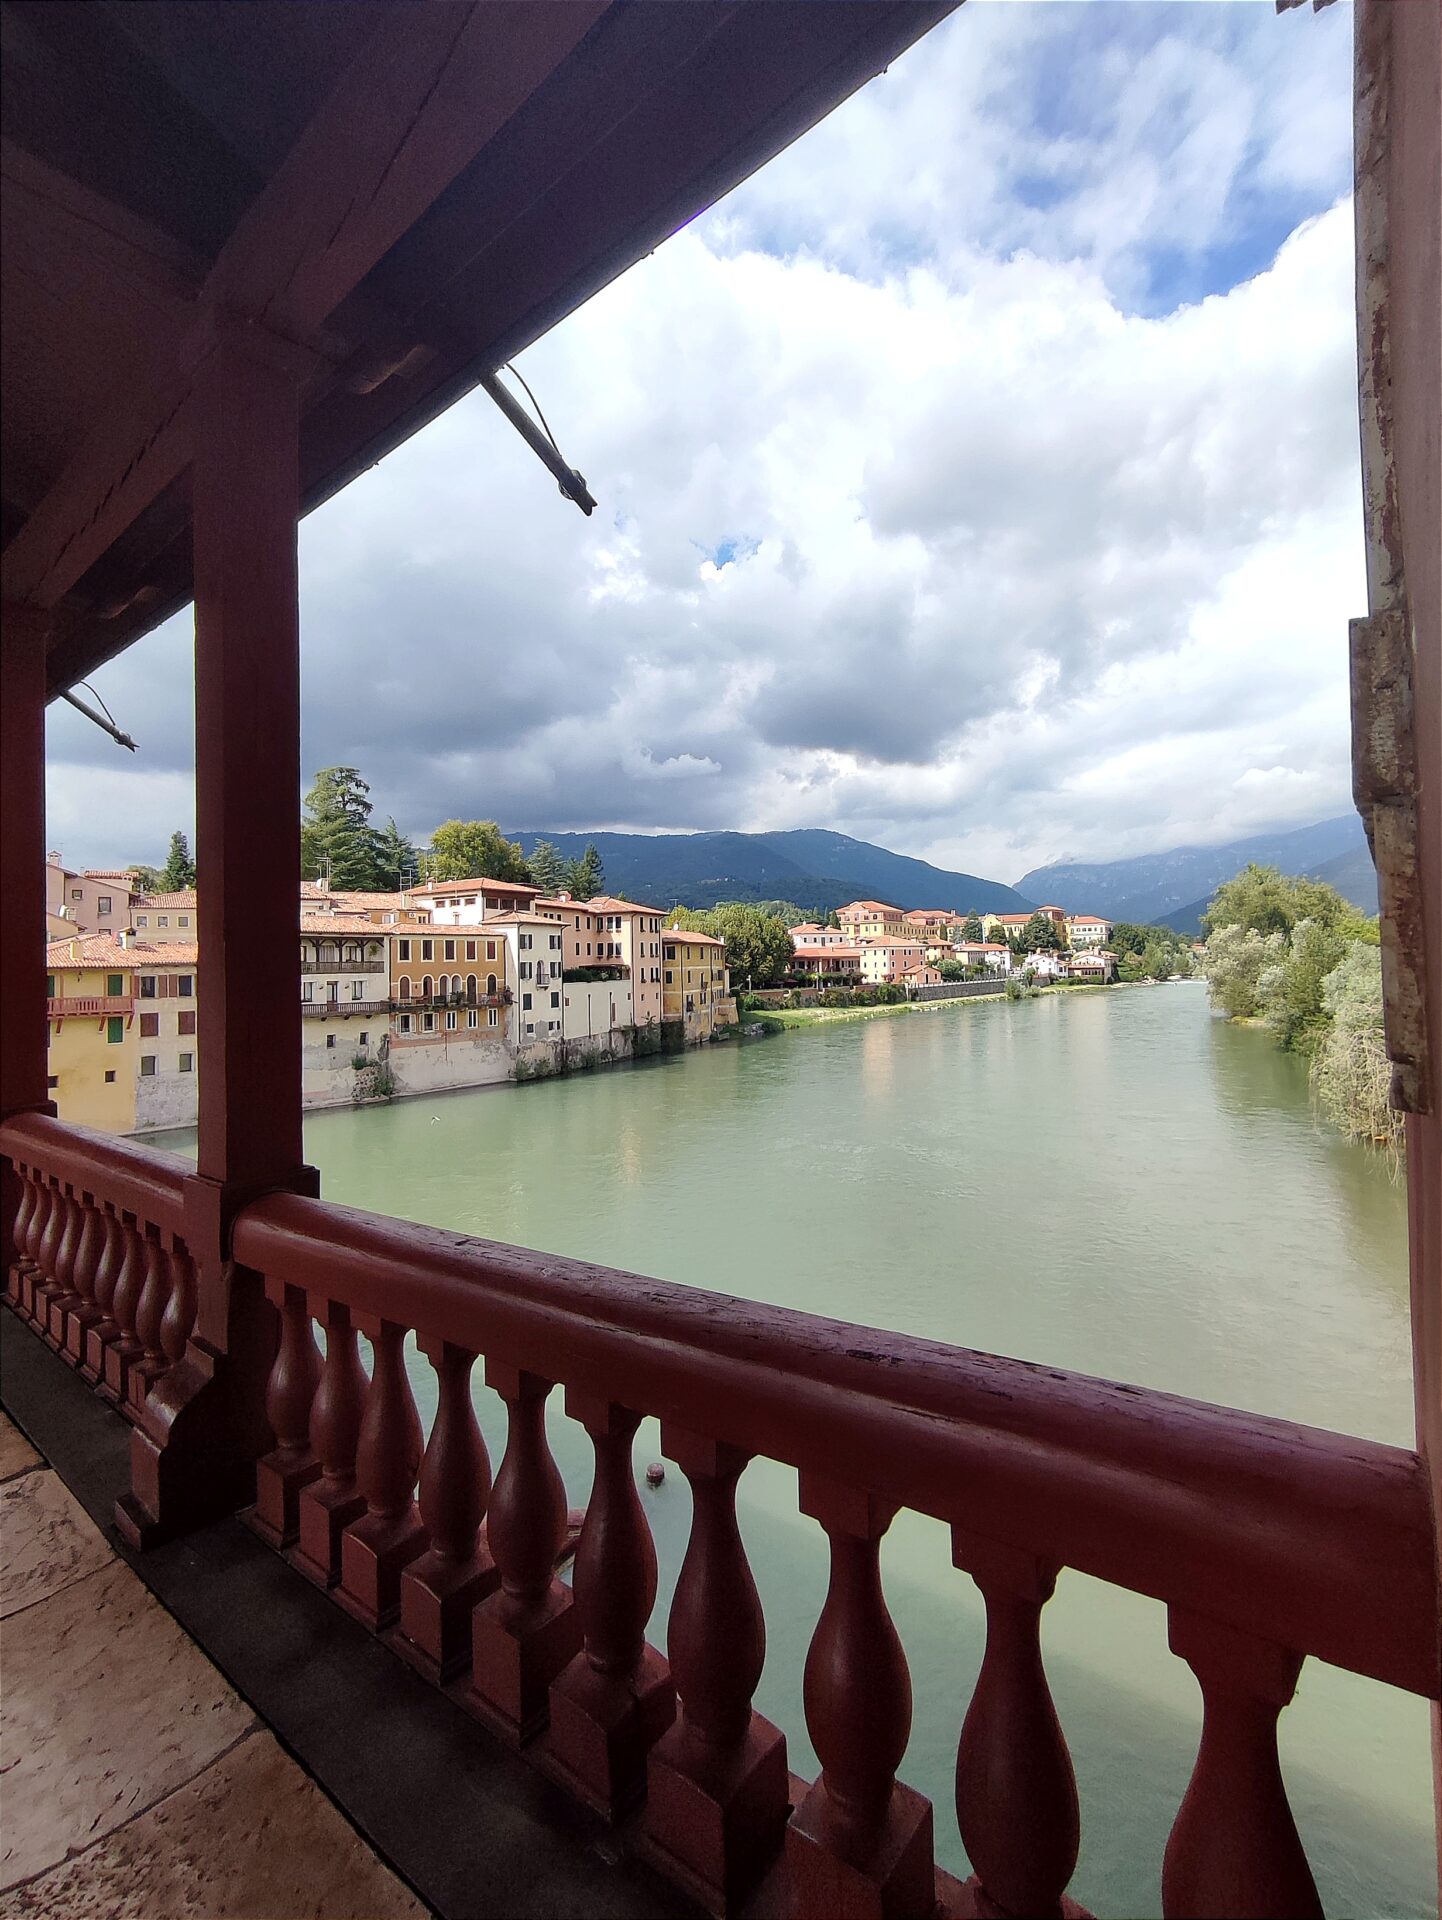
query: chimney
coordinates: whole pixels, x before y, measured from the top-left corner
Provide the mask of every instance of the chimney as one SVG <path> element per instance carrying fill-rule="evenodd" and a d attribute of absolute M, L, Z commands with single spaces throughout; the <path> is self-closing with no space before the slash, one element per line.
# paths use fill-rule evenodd
<path fill-rule="evenodd" d="M 133 941 L 133 932 L 129 929 L 121 929 L 118 934 L 119 945 L 124 949 L 129 949 Z"/>

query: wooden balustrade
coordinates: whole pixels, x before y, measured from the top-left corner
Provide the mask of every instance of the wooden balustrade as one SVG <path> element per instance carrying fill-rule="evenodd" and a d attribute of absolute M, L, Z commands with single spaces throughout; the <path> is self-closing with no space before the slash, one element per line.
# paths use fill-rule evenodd
<path fill-rule="evenodd" d="M 1078 1792 L 1041 1659 L 1040 1616 L 1065 1565 L 1166 1603 L 1173 1651 L 1197 1673 L 1203 1706 L 1197 1762 L 1165 1855 L 1167 1916 L 1315 1914 L 1317 1895 L 1286 1799 L 1275 1731 L 1307 1655 L 1437 1698 L 1437 1578 L 1420 1461 L 1398 1449 L 526 1253 L 284 1194 L 253 1200 L 234 1223 L 235 1261 L 264 1278 L 281 1330 L 265 1403 L 276 1444 L 261 1469 L 257 1525 L 374 1628 L 399 1620 L 396 1649 L 440 1684 L 471 1668 L 455 1694 L 586 1803 L 615 1820 L 645 1800 L 633 1830 L 645 1854 L 713 1913 L 733 1911 L 769 1872 L 780 1879 L 757 1895 L 797 1912 L 900 1919 L 933 1911 L 1076 1916 L 1066 1889 L 1079 1851 Z M 29 1117 L 0 1126 L 0 1148 L 20 1170 L 8 1300 L 114 1392 L 186 1359 L 197 1295 L 175 1188 L 143 1156 Z M 957 1745 L 956 1820 L 976 1876 L 965 1891 L 932 1872 L 932 1807 L 900 1778 L 911 1716 L 908 1666 L 881 1589 L 881 1541 L 901 1507 L 941 1520 L 986 1606 L 986 1651 Z M 754 1712 L 766 1627 L 737 1522 L 737 1483 L 756 1454 L 799 1470 L 802 1507 L 828 1534 L 831 1579 L 806 1664 L 803 1704 L 822 1773 L 793 1809 L 784 1733 Z M 645 1644 L 657 1573 L 632 1455 L 642 1414 L 661 1417 L 663 1449 L 691 1486 L 692 1524 L 662 1652 Z M 571 1590 L 556 1577 L 567 1499 L 546 1435 L 554 1382 L 591 1441 L 596 1466 Z M 494 1488 L 471 1397 L 478 1356 L 508 1411 L 508 1439 Z M 403 1352 L 410 1331 L 437 1373 L 438 1409 L 424 1453 Z M 373 1341 L 374 1376 L 360 1364 L 357 1330 Z M 311 1316 L 326 1329 L 319 1371 Z"/>

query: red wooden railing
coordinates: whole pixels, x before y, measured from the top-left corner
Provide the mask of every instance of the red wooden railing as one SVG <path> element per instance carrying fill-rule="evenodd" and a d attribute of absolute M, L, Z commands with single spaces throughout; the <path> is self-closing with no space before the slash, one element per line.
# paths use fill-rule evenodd
<path fill-rule="evenodd" d="M 1308 1655 L 1433 1698 L 1438 1694 L 1438 1599 L 1429 1503 L 1418 1457 L 1409 1452 L 1217 1407 L 687 1289 L 279 1193 L 244 1206 L 232 1230 L 235 1260 L 263 1278 L 279 1329 L 266 1406 L 276 1445 L 258 1465 L 257 1529 L 363 1622 L 606 1817 L 630 1817 L 651 1860 L 717 1913 L 733 1910 L 774 1867 L 796 1914 L 983 1914 L 1060 1915 L 1078 1850 L 1077 1788 L 1043 1666 L 1038 1623 L 1064 1565 L 1166 1603 L 1172 1648 L 1197 1673 L 1204 1704 L 1199 1754 L 1163 1862 L 1166 1915 L 1301 1915 L 1321 1910 L 1279 1770 L 1275 1727 Z M 126 1408 L 175 1354 L 191 1308 L 176 1210 L 184 1163 L 31 1117 L 0 1127 L 0 1146 L 22 1177 L 10 1298 L 62 1350 Z M 931 1804 L 897 1777 L 911 1724 L 911 1678 L 881 1585 L 879 1544 L 901 1507 L 939 1518 L 986 1605 L 986 1655 L 958 1740 L 955 1813 L 975 1875 L 964 1890 L 933 1871 Z M 758 1454 L 798 1469 L 801 1507 L 828 1535 L 832 1577 L 804 1671 L 805 1720 L 823 1771 L 795 1806 L 783 1732 L 752 1709 L 765 1649 L 765 1621 L 735 1519 L 737 1482 Z M 660 1417 L 663 1449 L 691 1482 L 693 1523 L 661 1651 L 643 1637 L 656 1590 L 656 1558 L 635 1485 L 632 1441 L 643 1414 Z M 594 1447 L 595 1476 L 570 1588 L 554 1572 L 566 1527 L 565 1493 L 546 1438 L 545 1409 L 556 1385 Z M 494 1480 L 471 1400 L 477 1359 L 508 1410 L 508 1441 Z M 437 1373 L 437 1413 L 424 1435 L 401 1354 L 411 1331 Z M 358 1333 L 375 1354 L 369 1378 L 358 1356 Z"/>
<path fill-rule="evenodd" d="M 128 1015 L 134 1011 L 134 1001 L 131 995 L 107 996 L 68 996 L 54 997 L 47 1000 L 47 1019 L 120 1015 Z"/>

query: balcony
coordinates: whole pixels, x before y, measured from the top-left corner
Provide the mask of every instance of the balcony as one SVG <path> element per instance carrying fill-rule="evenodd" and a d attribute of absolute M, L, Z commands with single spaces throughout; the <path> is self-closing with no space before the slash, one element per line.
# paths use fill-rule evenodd
<path fill-rule="evenodd" d="M 384 960 L 359 961 L 349 960 L 314 961 L 302 960 L 300 966 L 301 975 L 323 975 L 348 977 L 358 975 L 385 974 L 388 970 L 388 962 Z"/>
<path fill-rule="evenodd" d="M 130 995 L 112 996 L 87 996 L 55 997 L 47 1000 L 47 1018 L 54 1020 L 75 1017 L 102 1017 L 131 1014 L 134 1010 L 134 998 Z"/>
<path fill-rule="evenodd" d="M 839 1887 L 896 1916 L 1059 1913 L 1078 1852 L 1079 1812 L 1070 1759 L 1045 1678 L 1039 1621 L 1063 1566 L 1165 1603 L 1172 1649 L 1198 1676 L 1206 1733 L 1165 1854 L 1167 1913 L 1312 1914 L 1320 1909 L 1279 1770 L 1276 1726 L 1308 1657 L 1435 1699 L 1439 1692 L 1436 1571 L 1424 1469 L 1414 1453 L 1164 1395 L 758 1305 L 735 1317 L 690 1289 L 413 1225 L 287 1192 L 241 1206 L 232 1250 L 275 1351 L 256 1446 L 254 1530 L 423 1675 L 584 1805 L 619 1823 L 658 1871 L 716 1913 L 734 1913 L 764 1881 L 799 1914 L 835 1912 Z M 116 1522 L 139 1542 L 163 1528 L 152 1506 L 170 1482 L 197 1498 L 226 1468 L 203 1421 L 190 1443 L 174 1409 L 209 1378 L 190 1337 L 209 1283 L 189 1255 L 186 1163 L 29 1114 L 0 1127 L 16 1198 L 7 1299 L 16 1312 L 134 1424 L 133 1482 Z M 958 1737 L 956 1817 L 976 1877 L 963 1888 L 932 1867 L 932 1807 L 898 1777 L 910 1726 L 911 1677 L 880 1585 L 880 1542 L 903 1507 L 947 1526 L 954 1563 L 987 1603 L 987 1652 Z M 735 1516 L 736 1483 L 757 1454 L 798 1470 L 800 1507 L 829 1537 L 832 1579 L 807 1662 L 806 1725 L 825 1771 L 794 1802 L 784 1731 L 753 1711 L 765 1627 Z M 632 1441 L 644 1413 L 660 1417 L 663 1450 L 691 1483 L 693 1527 L 663 1649 L 646 1642 L 656 1562 L 636 1488 Z M 567 1514 L 544 1420 L 555 1387 L 593 1443 L 596 1469 L 571 1585 L 556 1578 Z M 471 1401 L 476 1362 L 508 1411 L 509 1439 L 494 1485 Z M 436 1372 L 439 1412 L 424 1440 L 403 1356 L 411 1335 Z"/>
<path fill-rule="evenodd" d="M 358 1016 L 373 1018 L 388 1018 L 391 1005 L 389 1000 L 364 1001 L 352 1000 L 301 1001 L 302 1018 L 321 1019 L 348 1018 Z"/>

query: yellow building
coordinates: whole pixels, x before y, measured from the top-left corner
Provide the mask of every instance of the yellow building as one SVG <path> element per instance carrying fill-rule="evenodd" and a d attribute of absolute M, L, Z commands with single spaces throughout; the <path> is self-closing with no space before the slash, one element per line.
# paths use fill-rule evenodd
<path fill-rule="evenodd" d="M 134 1129 L 139 1047 L 135 1016 L 134 957 L 112 934 L 71 937 L 47 944 L 48 1088 L 61 1120 L 113 1133 L 128 1133 Z"/>
<path fill-rule="evenodd" d="M 663 1019 L 683 1021 L 687 1042 L 709 1039 L 716 1026 L 735 1019 L 726 965 L 724 941 L 702 933 L 673 927 L 666 929 L 663 941 Z"/>

